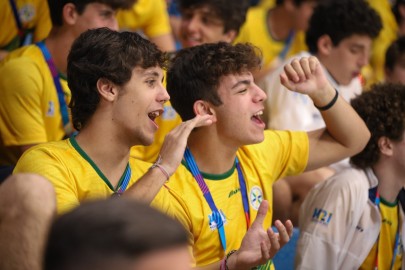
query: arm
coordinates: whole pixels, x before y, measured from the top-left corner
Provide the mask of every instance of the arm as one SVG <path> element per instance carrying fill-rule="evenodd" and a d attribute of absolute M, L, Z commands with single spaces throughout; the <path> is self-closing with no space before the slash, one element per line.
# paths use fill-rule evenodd
<path fill-rule="evenodd" d="M 170 176 L 174 173 L 180 164 L 183 157 L 187 142 L 188 137 L 194 128 L 197 127 L 204 126 L 212 124 L 212 116 L 208 115 L 203 116 L 198 116 L 188 121 L 183 122 L 166 135 L 166 136 L 159 154 L 161 158 L 160 166 L 164 169 L 156 167 L 150 170 L 123 194 L 142 200 L 147 203 L 150 203 L 155 197 L 164 183 L 168 180 L 165 174 L 166 172 Z"/>
<path fill-rule="evenodd" d="M 38 65 L 26 57 L 21 57 L 11 60 L 2 66 L 0 80 L 0 87 L 2 95 L 0 102 L 0 121 L 4 123 L 0 127 L 2 136 L 3 144 L 8 147 L 18 147 L 19 152 L 23 153 L 28 148 L 33 145 L 48 141 L 48 136 L 45 128 L 44 115 L 42 109 L 43 103 L 41 97 L 55 90 L 53 89 L 45 89 L 47 86 L 43 84 L 44 79 L 39 70 Z M 56 100 L 53 102 L 57 104 L 57 97 L 55 93 Z M 57 116 L 58 111 L 54 110 Z"/>
<path fill-rule="evenodd" d="M 300 236 L 298 241 L 295 262 L 296 269 L 342 269 L 339 263 L 344 260 L 346 254 L 342 254 L 347 250 L 346 242 L 353 237 L 353 231 L 356 225 L 353 219 L 353 212 L 356 207 L 360 203 L 361 199 L 353 195 L 359 193 L 354 191 L 346 179 L 354 180 L 351 174 L 337 175 L 314 188 L 307 196 L 301 207 L 299 220 Z"/>
<path fill-rule="evenodd" d="M 352 108 L 351 106 L 340 97 L 338 98 L 331 108 L 320 112 L 326 124 L 326 128 L 308 132 L 309 140 L 309 158 L 306 170 L 312 170 L 335 162 L 358 153 L 364 148 L 370 137 L 370 133 L 363 121 Z M 319 62 L 315 57 L 303 58 L 299 60 L 295 59 L 289 64 L 285 65 L 284 72 L 280 76 L 281 83 L 291 91 L 295 91 L 309 96 L 317 107 L 322 107 L 330 103 L 333 99 L 336 92 L 326 78 Z"/>

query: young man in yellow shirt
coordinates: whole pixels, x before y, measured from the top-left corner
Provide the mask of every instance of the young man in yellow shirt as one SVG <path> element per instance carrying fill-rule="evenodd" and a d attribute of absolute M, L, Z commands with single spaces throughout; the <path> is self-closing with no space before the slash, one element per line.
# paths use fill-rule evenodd
<path fill-rule="evenodd" d="M 265 200 L 272 201 L 272 185 L 277 179 L 289 175 L 294 175 L 329 164 L 361 151 L 366 144 L 370 135 L 364 123 L 348 104 L 341 98 L 329 83 L 322 71 L 318 60 L 313 57 L 296 60 L 285 66 L 285 72 L 281 77 L 282 83 L 291 90 L 309 95 L 314 103 L 319 108 L 326 123 L 326 128 L 310 132 L 264 131 L 265 125 L 261 118 L 263 112 L 266 95 L 254 82 L 252 74 L 260 65 L 260 59 L 257 54 L 257 48 L 243 44 L 231 45 L 223 42 L 215 44 L 206 44 L 182 50 L 177 55 L 168 71 L 167 87 L 174 107 L 184 120 L 191 119 L 197 115 L 211 115 L 215 123 L 209 126 L 197 128 L 190 134 L 183 163 L 165 186 L 170 194 L 169 198 L 158 202 L 163 209 L 171 209 L 171 213 L 184 224 L 187 230 L 196 268 L 217 269 L 225 265 L 230 269 L 247 269 L 261 265 L 261 269 L 274 269 L 273 263 L 268 258 L 252 256 L 251 261 L 238 264 L 244 253 L 233 252 L 245 245 L 243 239 L 258 212 L 263 211 L 260 204 Z M 271 226 L 272 206 L 265 210 L 263 228 Z M 257 248 L 253 254 L 261 254 L 261 249 Z M 279 226 L 281 222 L 276 220 L 275 225 Z"/>

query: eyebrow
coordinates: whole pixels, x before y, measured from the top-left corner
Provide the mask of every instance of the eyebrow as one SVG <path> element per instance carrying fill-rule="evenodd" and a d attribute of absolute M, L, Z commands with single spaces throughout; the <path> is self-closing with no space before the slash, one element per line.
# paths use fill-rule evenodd
<path fill-rule="evenodd" d="M 241 85 L 249 85 L 251 84 L 251 80 L 243 80 L 239 81 L 230 88 L 233 89 L 234 89 L 240 86 Z"/>
<path fill-rule="evenodd" d="M 147 71 L 141 76 L 145 77 L 150 76 L 158 77 L 161 75 L 156 71 Z"/>
<path fill-rule="evenodd" d="M 366 47 L 362 44 L 353 43 L 355 44 L 351 44 L 351 47 L 362 49 Z"/>

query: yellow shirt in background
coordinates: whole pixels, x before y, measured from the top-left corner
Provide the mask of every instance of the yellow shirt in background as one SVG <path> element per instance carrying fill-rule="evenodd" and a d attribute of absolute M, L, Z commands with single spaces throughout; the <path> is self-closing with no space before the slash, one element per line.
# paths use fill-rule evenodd
<path fill-rule="evenodd" d="M 14 0 L 19 12 L 22 25 L 24 29 L 30 29 L 33 33 L 33 42 L 41 41 L 47 37 L 52 26 L 48 6 L 46 0 Z M 2 0 L 0 3 L 0 48 L 10 51 L 19 47 L 18 28 L 9 0 Z"/>

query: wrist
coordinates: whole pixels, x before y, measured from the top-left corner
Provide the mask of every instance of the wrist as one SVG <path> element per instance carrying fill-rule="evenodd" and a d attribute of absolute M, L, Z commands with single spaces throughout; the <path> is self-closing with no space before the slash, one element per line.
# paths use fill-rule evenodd
<path fill-rule="evenodd" d="M 339 97 L 339 93 L 336 89 L 332 88 L 329 90 L 327 95 L 325 95 L 322 97 L 317 99 L 313 98 L 312 101 L 314 102 L 314 106 L 319 110 L 321 111 L 325 111 L 328 110 L 334 106 Z"/>
<path fill-rule="evenodd" d="M 329 105 L 331 102 L 335 97 L 337 92 L 336 89 L 331 86 L 328 86 L 327 88 L 322 91 L 318 91 L 310 96 L 311 100 L 312 98 L 313 103 L 316 108 L 323 108 Z"/>
<path fill-rule="evenodd" d="M 161 173 L 165 176 L 166 180 L 167 181 L 168 181 L 171 175 L 168 171 L 165 166 L 161 164 L 162 162 L 162 158 L 159 154 L 158 158 L 149 169 L 150 170 L 155 169 L 155 168 L 161 171 Z"/>
<path fill-rule="evenodd" d="M 238 252 L 237 250 L 233 250 L 229 252 L 223 260 L 223 268 L 219 268 L 221 269 L 219 270 L 240 270 L 249 269 L 249 267 L 242 267 L 238 262 Z M 222 267 L 222 263 L 221 266 Z"/>

